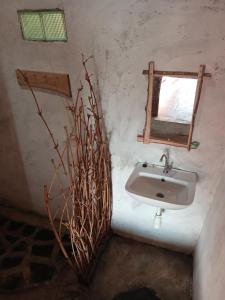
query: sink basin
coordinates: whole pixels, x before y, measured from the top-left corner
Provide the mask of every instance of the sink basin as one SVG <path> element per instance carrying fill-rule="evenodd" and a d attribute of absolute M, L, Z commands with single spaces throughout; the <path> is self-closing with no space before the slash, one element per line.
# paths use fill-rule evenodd
<path fill-rule="evenodd" d="M 182 170 L 174 168 L 170 170 L 168 174 L 163 174 L 163 167 L 153 165 L 149 165 L 138 163 L 129 177 L 125 187 L 126 190 L 130 196 L 139 201 L 142 201 L 150 205 L 158 207 L 165 209 L 182 209 L 187 207 L 193 202 L 195 193 L 195 189 L 197 180 L 197 174 L 192 172 Z"/>

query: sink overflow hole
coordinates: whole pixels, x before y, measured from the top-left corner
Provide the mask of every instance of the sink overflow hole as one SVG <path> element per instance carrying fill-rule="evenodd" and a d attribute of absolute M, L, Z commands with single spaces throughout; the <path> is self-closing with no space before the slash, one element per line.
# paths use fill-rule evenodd
<path fill-rule="evenodd" d="M 164 182 L 165 182 L 165 179 L 162 178 L 161 181 Z"/>
<path fill-rule="evenodd" d="M 164 194 L 160 193 L 158 193 L 155 195 L 159 198 L 164 198 L 165 197 Z"/>

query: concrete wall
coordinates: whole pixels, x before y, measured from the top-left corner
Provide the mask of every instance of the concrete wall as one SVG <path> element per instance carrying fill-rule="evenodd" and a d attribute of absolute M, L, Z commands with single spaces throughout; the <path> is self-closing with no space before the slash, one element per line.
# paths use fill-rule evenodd
<path fill-rule="evenodd" d="M 44 213 L 42 186 L 49 181 L 51 171 L 50 158 L 53 156 L 48 136 L 36 113 L 33 101 L 29 93 L 16 85 L 15 69 L 19 68 L 70 73 L 74 93 L 81 72 L 80 57 L 81 52 L 95 55 L 95 70 L 99 80 L 102 104 L 110 141 L 113 169 L 113 228 L 123 233 L 186 251 L 192 250 L 198 237 L 205 216 L 216 189 L 218 177 L 222 170 L 221 158 L 225 145 L 224 116 L 225 111 L 224 90 L 225 64 L 224 56 L 225 38 L 223 25 L 225 14 L 225 1 L 195 0 L 186 1 L 178 0 L 114 0 L 84 0 L 80 1 L 58 0 L 42 0 L 38 1 L 22 0 L 1 0 L 0 18 L 1 44 L 1 83 L 4 87 L 0 97 L 6 102 L 7 112 L 10 117 L 3 123 L 5 113 L 1 112 L 1 145 L 13 145 L 6 149 L 2 146 L 0 182 L 1 180 L 0 194 L 15 204 Z M 155 60 L 157 69 L 195 71 L 201 63 L 207 64 L 207 71 L 212 73 L 213 79 L 205 80 L 193 138 L 201 143 L 199 149 L 188 152 L 184 149 L 170 148 L 175 166 L 198 172 L 199 180 L 194 203 L 187 209 L 179 211 L 165 211 L 162 228 L 156 232 L 152 225 L 155 208 L 133 201 L 124 190 L 125 183 L 134 166 L 137 161 L 158 162 L 165 147 L 161 145 L 146 145 L 136 142 L 136 136 L 143 130 L 147 82 L 141 73 L 150 60 Z M 50 8 L 59 7 L 65 10 L 68 35 L 69 39 L 67 43 L 49 43 L 27 42 L 22 40 L 17 18 L 16 10 L 26 8 Z M 41 104 L 59 140 L 64 140 L 62 125 L 66 122 L 61 110 L 63 105 L 62 98 L 38 92 Z M 8 128 L 13 128 L 14 135 L 10 139 L 7 133 Z M 9 170 L 4 168 L 6 159 Z"/>
<path fill-rule="evenodd" d="M 225 271 L 224 267 L 225 263 L 225 239 L 224 235 L 225 229 L 225 189 L 224 180 L 225 172 L 222 172 L 220 178 L 220 182 L 217 187 L 217 191 L 215 195 L 215 200 L 208 214 L 202 230 L 195 254 L 194 265 L 194 300 L 217 300 L 224 299 Z"/>

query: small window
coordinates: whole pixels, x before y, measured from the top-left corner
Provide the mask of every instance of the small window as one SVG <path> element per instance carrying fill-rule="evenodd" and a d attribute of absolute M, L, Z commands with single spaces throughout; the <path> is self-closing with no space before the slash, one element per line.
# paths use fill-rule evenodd
<path fill-rule="evenodd" d="M 36 11 L 32 10 L 25 10 L 21 11 L 18 11 L 19 19 L 21 27 L 23 38 L 30 41 L 66 41 L 67 37 L 65 25 L 64 11 L 60 10 L 40 10 Z"/>

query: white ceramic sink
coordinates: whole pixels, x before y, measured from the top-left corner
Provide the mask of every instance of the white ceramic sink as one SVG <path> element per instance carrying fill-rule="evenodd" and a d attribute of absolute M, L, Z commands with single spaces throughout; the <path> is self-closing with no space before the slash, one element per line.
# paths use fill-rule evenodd
<path fill-rule="evenodd" d="M 194 199 L 196 183 L 197 179 L 197 174 L 192 172 L 182 170 L 174 168 L 167 173 L 169 174 L 163 174 L 163 167 L 153 165 L 149 165 L 138 163 L 135 167 L 128 180 L 125 187 L 126 191 L 135 199 L 139 201 L 142 201 L 150 205 L 158 207 L 165 209 L 180 209 L 184 208 L 188 206 L 192 203 Z"/>

